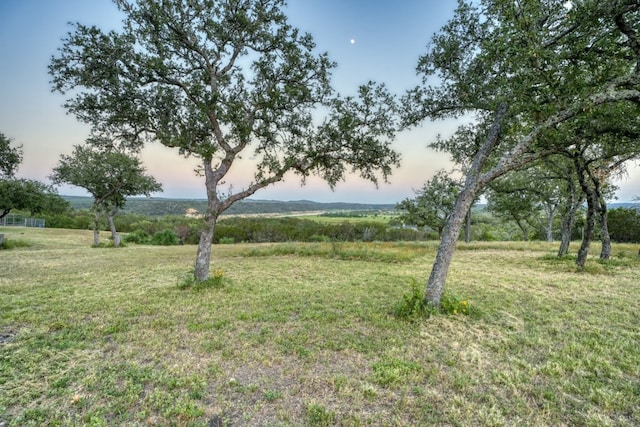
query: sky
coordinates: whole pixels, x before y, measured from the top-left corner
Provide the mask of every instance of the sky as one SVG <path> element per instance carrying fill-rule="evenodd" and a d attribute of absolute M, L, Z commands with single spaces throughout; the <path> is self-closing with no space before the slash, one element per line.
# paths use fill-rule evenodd
<path fill-rule="evenodd" d="M 68 22 L 96 25 L 104 30 L 118 29 L 122 17 L 111 0 L 0 0 L 0 132 L 13 140 L 13 145 L 23 145 L 24 159 L 17 176 L 48 182 L 48 177 L 62 154 L 70 154 L 74 145 L 83 144 L 90 130 L 62 108 L 64 96 L 51 92 L 47 67 L 51 57 L 61 45 L 61 40 L 70 29 Z M 330 58 L 338 64 L 332 79 L 334 88 L 343 95 L 354 95 L 358 86 L 372 80 L 386 84 L 391 91 L 399 95 L 418 84 L 420 80 L 415 71 L 418 59 L 425 52 L 430 38 L 453 14 L 457 0 L 290 0 L 286 11 L 291 24 L 312 35 L 320 52 L 328 52 Z M 393 171 L 388 184 L 380 180 L 379 187 L 356 176 L 350 176 L 333 190 L 320 179 L 312 178 L 302 187 L 298 177 L 288 174 L 284 181 L 259 191 L 251 198 L 275 200 L 311 200 L 320 202 L 395 203 L 415 195 L 414 189 L 418 189 L 440 169 L 451 169 L 448 154 L 432 151 L 426 147 L 438 134 L 449 135 L 455 130 L 455 121 L 428 122 L 398 135 L 393 146 L 401 155 L 401 166 Z M 160 144 L 149 144 L 140 155 L 149 173 L 162 183 L 164 191 L 153 195 L 158 197 L 206 199 L 204 180 L 194 173 L 197 163 Z M 619 182 L 618 201 L 630 201 L 640 195 L 640 169 L 632 165 L 629 176 Z M 240 163 L 226 182 L 236 191 L 244 186 L 252 174 L 249 163 Z M 88 195 L 85 191 L 76 187 L 62 186 L 57 190 L 64 195 Z"/>

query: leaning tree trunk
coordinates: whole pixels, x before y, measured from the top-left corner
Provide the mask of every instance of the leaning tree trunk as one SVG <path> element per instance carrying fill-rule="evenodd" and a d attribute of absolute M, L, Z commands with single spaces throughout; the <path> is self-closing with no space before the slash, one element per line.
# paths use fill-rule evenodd
<path fill-rule="evenodd" d="M 471 241 L 471 208 L 469 208 L 465 218 L 465 242 L 468 243 Z"/>
<path fill-rule="evenodd" d="M 561 230 L 561 241 L 558 253 L 558 258 L 567 255 L 571 239 L 572 232 L 575 222 L 575 217 L 582 201 L 582 198 L 571 196 L 567 208 L 562 215 Z"/>
<path fill-rule="evenodd" d="M 594 199 L 593 191 L 588 188 L 584 188 L 587 195 L 587 215 L 585 228 L 580 248 L 579 249 L 576 261 L 576 265 L 582 269 L 586 263 L 587 258 L 591 241 L 593 240 L 595 227 L 596 206 L 596 202 Z"/>
<path fill-rule="evenodd" d="M 611 253 L 611 238 L 608 230 L 607 209 L 606 203 L 603 197 L 599 194 L 597 208 L 599 225 L 600 227 L 600 235 L 602 246 L 600 256 L 600 260 L 609 260 Z"/>
<path fill-rule="evenodd" d="M 217 215 L 208 215 L 205 222 L 205 226 L 201 232 L 196 256 L 194 276 L 197 281 L 205 281 L 209 278 L 211 254 L 216 222 L 217 220 Z"/>
<path fill-rule="evenodd" d="M 93 236 L 94 240 L 93 245 L 95 246 L 99 246 L 99 217 L 99 210 L 95 209 L 94 221 L 93 228 Z"/>
<path fill-rule="evenodd" d="M 558 257 L 567 256 L 571 240 L 572 233 L 575 222 L 576 215 L 583 201 L 583 196 L 573 180 L 573 173 L 569 171 L 567 182 L 567 187 L 568 199 L 564 207 L 561 212 L 562 219 L 561 224 L 561 241 L 558 253 Z"/>
<path fill-rule="evenodd" d="M 466 215 L 469 211 L 479 192 L 487 182 L 480 181 L 480 173 L 493 149 L 498 144 L 503 121 L 509 108 L 506 104 L 501 104 L 496 111 L 496 116 L 484 142 L 476 154 L 470 169 L 467 173 L 466 181 L 463 189 L 458 196 L 452 212 L 445 226 L 434 264 L 427 283 L 424 299 L 426 303 L 436 307 L 440 306 L 442 296 L 449 268 Z"/>
<path fill-rule="evenodd" d="M 116 229 L 114 221 L 114 216 L 116 215 L 117 211 L 115 208 L 114 210 L 110 212 L 107 214 L 109 227 L 111 232 L 114 247 L 119 247 L 120 245 L 121 239 L 119 234 Z"/>
<path fill-rule="evenodd" d="M 561 237 L 560 244 L 557 256 L 562 257 L 568 254 L 568 252 L 571 240 L 571 235 L 573 226 L 574 218 L 570 214 L 566 214 L 562 219 L 561 226 Z"/>
<path fill-rule="evenodd" d="M 462 191 L 457 198 L 453 211 L 447 222 L 443 231 L 441 241 L 431 273 L 428 282 L 425 295 L 425 301 L 434 306 L 439 306 L 442 296 L 449 268 L 466 215 L 474 201 L 478 191 L 477 178 L 474 182 Z"/>
<path fill-rule="evenodd" d="M 520 229 L 522 233 L 523 237 L 523 241 L 528 242 L 529 240 L 529 231 L 527 226 L 525 225 L 523 220 L 516 219 L 516 223 Z"/>

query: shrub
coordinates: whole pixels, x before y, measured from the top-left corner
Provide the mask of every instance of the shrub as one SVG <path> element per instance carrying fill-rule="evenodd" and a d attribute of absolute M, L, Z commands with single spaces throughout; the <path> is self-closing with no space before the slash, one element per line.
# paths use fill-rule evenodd
<path fill-rule="evenodd" d="M 167 246 L 174 245 L 178 245 L 180 242 L 178 237 L 174 231 L 170 229 L 164 229 L 166 230 L 159 231 L 153 234 L 150 240 L 150 244 L 155 245 L 163 245 Z"/>
<path fill-rule="evenodd" d="M 409 320 L 415 320 L 421 318 L 427 318 L 436 313 L 452 315 L 469 315 L 471 308 L 469 301 L 465 298 L 460 297 L 454 293 L 446 292 L 442 295 L 441 302 L 439 309 L 432 306 L 424 300 L 424 294 L 417 284 L 413 279 L 410 294 L 403 294 L 403 300 L 395 306 L 393 314 L 400 319 Z"/>
<path fill-rule="evenodd" d="M 433 311 L 424 300 L 424 294 L 418 286 L 415 280 L 412 280 L 410 293 L 403 295 L 403 300 L 394 307 L 393 313 L 395 317 L 405 320 L 415 320 L 421 318 L 429 318 Z"/>
<path fill-rule="evenodd" d="M 148 244 L 150 240 L 148 235 L 145 231 L 141 230 L 136 230 L 124 236 L 122 240 L 127 243 L 142 244 Z"/>
<path fill-rule="evenodd" d="M 617 208 L 609 210 L 608 215 L 608 228 L 612 239 L 616 242 L 640 242 L 640 213 L 637 209 L 627 208 Z"/>

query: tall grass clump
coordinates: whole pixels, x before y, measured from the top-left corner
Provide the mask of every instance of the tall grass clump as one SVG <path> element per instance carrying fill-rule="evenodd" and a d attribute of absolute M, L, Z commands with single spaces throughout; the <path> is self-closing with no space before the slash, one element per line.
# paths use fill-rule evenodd
<path fill-rule="evenodd" d="M 220 289 L 224 287 L 225 278 L 224 277 L 224 271 L 221 269 L 215 269 L 210 275 L 208 279 L 204 281 L 200 281 L 196 280 L 193 270 L 186 274 L 180 279 L 178 281 L 178 288 L 183 290 L 188 289 L 200 290 L 207 289 Z"/>
<path fill-rule="evenodd" d="M 0 250 L 7 250 L 19 248 L 24 248 L 32 246 L 32 243 L 26 240 L 20 239 L 10 239 L 4 238 L 2 242 L 1 244 L 0 242 Z"/>
<path fill-rule="evenodd" d="M 413 321 L 421 319 L 425 319 L 435 314 L 458 315 L 469 315 L 471 311 L 471 305 L 468 299 L 460 297 L 456 293 L 446 290 L 441 299 L 441 303 L 440 307 L 435 307 L 425 301 L 424 292 L 415 279 L 411 279 L 411 284 L 410 291 L 402 295 L 402 300 L 395 305 L 393 312 L 394 316 L 400 319 Z"/>

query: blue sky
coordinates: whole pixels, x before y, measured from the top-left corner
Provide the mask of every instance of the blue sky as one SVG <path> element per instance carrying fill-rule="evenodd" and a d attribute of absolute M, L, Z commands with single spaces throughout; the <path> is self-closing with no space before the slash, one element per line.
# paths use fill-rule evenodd
<path fill-rule="evenodd" d="M 120 18 L 117 10 L 110 0 L 0 0 L 0 131 L 24 147 L 24 161 L 17 175 L 44 181 L 58 161 L 60 154 L 70 154 L 73 145 L 84 143 L 89 130 L 62 109 L 63 97 L 50 91 L 47 66 L 69 28 L 68 22 L 80 22 L 107 30 L 119 27 Z M 353 94 L 359 84 L 372 80 L 384 83 L 398 95 L 419 83 L 415 68 L 419 56 L 424 53 L 430 37 L 452 16 L 456 0 L 290 0 L 287 12 L 293 25 L 312 34 L 320 51 L 327 51 L 338 66 L 333 75 L 334 87 L 344 95 Z M 310 179 L 303 188 L 296 176 L 287 176 L 285 181 L 256 193 L 253 198 L 283 200 L 345 201 L 367 203 L 396 203 L 409 196 L 439 169 L 449 169 L 448 155 L 427 150 L 427 144 L 439 133 L 446 135 L 453 131 L 455 122 L 432 122 L 398 135 L 394 146 L 402 155 L 402 165 L 392 174 L 390 184 L 381 183 L 379 188 L 356 177 L 350 177 L 333 191 L 319 179 Z M 142 158 L 149 173 L 163 184 L 164 192 L 157 195 L 162 197 L 205 198 L 204 183 L 193 172 L 196 162 L 180 157 L 175 151 L 153 143 L 143 151 Z M 636 167 L 629 177 L 621 182 L 620 200 L 628 201 L 640 194 L 640 174 Z M 242 188 L 246 174 L 240 168 L 230 181 L 235 189 Z M 83 190 L 72 187 L 60 187 L 60 194 L 85 195 Z"/>

